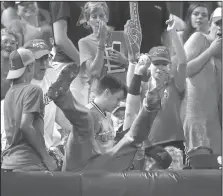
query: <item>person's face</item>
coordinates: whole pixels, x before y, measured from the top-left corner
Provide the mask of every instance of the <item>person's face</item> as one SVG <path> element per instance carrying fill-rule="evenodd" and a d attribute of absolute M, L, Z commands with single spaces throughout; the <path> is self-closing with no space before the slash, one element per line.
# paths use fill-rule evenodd
<path fill-rule="evenodd" d="M 18 6 L 17 11 L 19 16 L 23 18 L 26 18 L 37 14 L 37 10 L 38 10 L 36 2 L 32 2 L 31 1 L 27 2 L 21 2 Z"/>
<path fill-rule="evenodd" d="M 168 78 L 170 73 L 169 73 L 170 71 L 167 65 L 169 65 L 166 62 L 160 63 L 159 64 L 155 62 L 151 63 L 150 67 L 151 75 L 156 81 L 160 83 L 160 84 L 165 82 Z"/>
<path fill-rule="evenodd" d="M 32 63 L 27 66 L 24 74 L 26 78 L 30 79 L 28 80 L 31 81 L 32 80 L 34 76 L 35 68 L 34 69 L 35 65 L 35 61 L 34 63 Z"/>
<path fill-rule="evenodd" d="M 37 80 L 42 80 L 44 78 L 46 70 L 49 64 L 48 55 L 46 55 L 40 58 L 41 59 L 36 59 L 34 74 L 34 77 L 33 78 Z"/>
<path fill-rule="evenodd" d="M 7 34 L 3 35 L 1 37 L 1 53 L 2 53 L 4 57 L 9 57 L 10 53 L 15 50 L 17 49 L 17 43 L 16 39 L 13 35 Z"/>
<path fill-rule="evenodd" d="M 103 8 L 99 7 L 100 8 L 97 8 L 91 12 L 88 23 L 92 29 L 94 31 L 92 32 L 97 32 L 99 27 L 99 23 L 100 21 L 104 21 L 106 24 L 108 21 L 108 20 L 104 11 Z"/>
<path fill-rule="evenodd" d="M 213 40 L 217 38 L 218 37 L 222 37 L 222 20 L 217 20 L 219 21 L 212 21 L 210 27 L 210 35 Z"/>
<path fill-rule="evenodd" d="M 192 27 L 196 29 L 198 31 L 205 31 L 208 27 L 208 12 L 207 8 L 203 7 L 198 7 L 194 9 L 191 15 L 191 23 Z"/>
<path fill-rule="evenodd" d="M 106 111 L 108 112 L 112 112 L 124 98 L 124 94 L 123 90 L 121 90 L 115 93 L 111 93 L 109 90 L 105 90 L 107 91 L 105 97 L 106 95 Z"/>

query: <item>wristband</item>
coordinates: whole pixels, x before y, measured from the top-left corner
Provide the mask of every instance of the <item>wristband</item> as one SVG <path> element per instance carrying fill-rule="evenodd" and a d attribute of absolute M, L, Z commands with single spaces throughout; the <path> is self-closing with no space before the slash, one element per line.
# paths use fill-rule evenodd
<path fill-rule="evenodd" d="M 142 77 L 141 75 L 134 74 L 131 84 L 129 88 L 129 94 L 135 95 L 139 95 L 140 93 L 140 89 Z"/>

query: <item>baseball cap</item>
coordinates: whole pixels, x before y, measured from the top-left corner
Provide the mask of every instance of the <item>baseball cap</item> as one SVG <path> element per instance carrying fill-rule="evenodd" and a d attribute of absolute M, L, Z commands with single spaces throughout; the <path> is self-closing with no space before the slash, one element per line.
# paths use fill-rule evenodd
<path fill-rule="evenodd" d="M 211 20 L 215 22 L 222 19 L 222 9 L 223 8 L 219 7 L 217 8 L 216 8 L 212 14 L 211 19 Z"/>
<path fill-rule="evenodd" d="M 44 56 L 50 54 L 49 48 L 45 41 L 41 39 L 33 39 L 35 40 L 31 40 L 24 44 L 24 48 L 29 49 L 34 55 L 35 59 L 39 59 Z"/>
<path fill-rule="evenodd" d="M 169 51 L 167 48 L 168 47 L 162 46 L 159 46 L 151 48 L 149 52 L 149 56 L 151 57 L 152 62 L 157 62 L 157 63 L 161 62 L 159 63 L 165 62 L 165 64 L 167 64 L 171 63 L 171 61 Z"/>
<path fill-rule="evenodd" d="M 158 165 L 163 169 L 167 169 L 171 164 L 172 162 L 172 158 L 170 154 L 163 148 L 159 146 L 152 146 L 154 147 L 145 148 L 145 152 L 146 156 L 151 157 L 155 160 Z"/>
<path fill-rule="evenodd" d="M 35 58 L 33 54 L 30 50 L 23 48 L 19 48 L 11 53 L 9 57 L 10 62 L 10 66 L 8 74 L 6 79 L 15 79 L 21 77 L 25 71 L 27 65 L 28 66 L 30 64 L 35 62 Z"/>

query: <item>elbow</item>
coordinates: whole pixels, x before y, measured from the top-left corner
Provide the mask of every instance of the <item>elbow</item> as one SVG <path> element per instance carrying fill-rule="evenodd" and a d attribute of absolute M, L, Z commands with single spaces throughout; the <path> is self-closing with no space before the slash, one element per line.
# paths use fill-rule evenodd
<path fill-rule="evenodd" d="M 60 48 L 64 49 L 62 48 L 66 47 L 66 45 L 68 38 L 66 33 L 60 34 L 61 35 L 56 35 L 56 33 L 54 33 L 54 37 L 55 41 L 54 39 L 56 46 L 62 47 Z"/>
<path fill-rule="evenodd" d="M 187 70 L 186 73 L 186 78 L 190 78 L 194 76 L 196 74 L 194 73 L 190 70 Z"/>
<path fill-rule="evenodd" d="M 25 135 L 30 129 L 30 126 L 26 124 L 21 124 L 20 129 Z"/>

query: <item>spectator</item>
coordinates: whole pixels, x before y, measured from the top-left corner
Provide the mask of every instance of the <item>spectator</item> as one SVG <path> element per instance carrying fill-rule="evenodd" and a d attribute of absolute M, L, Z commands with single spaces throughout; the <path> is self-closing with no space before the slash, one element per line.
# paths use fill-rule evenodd
<path fill-rule="evenodd" d="M 80 26 L 76 26 L 78 19 L 81 14 L 81 8 L 79 5 L 80 2 L 50 2 L 50 10 L 52 17 L 54 37 L 56 53 L 53 62 L 52 66 L 56 71 L 58 75 L 64 67 L 65 68 L 69 63 L 74 62 L 79 65 L 79 53 L 77 49 L 78 45 L 78 41 L 83 37 L 89 34 L 88 30 Z M 76 97 L 79 102 L 84 103 L 84 99 L 87 97 L 81 96 L 82 92 L 87 89 L 81 84 L 83 83 L 82 78 L 84 81 L 84 75 L 83 78 L 79 75 L 77 79 L 70 86 L 72 94 Z"/>
<path fill-rule="evenodd" d="M 6 138 L 4 128 L 4 99 L 7 92 L 10 87 L 10 86 L 11 81 L 6 79 L 9 69 L 10 65 L 9 64 L 9 56 L 11 52 L 17 49 L 18 45 L 18 40 L 15 33 L 12 31 L 6 28 L 2 29 L 1 30 L 1 148 L 2 150 L 5 149 L 6 143 Z"/>
<path fill-rule="evenodd" d="M 160 147 L 164 148 L 168 146 L 173 146 L 180 149 L 180 150 L 184 151 L 184 147 L 183 143 L 185 139 L 184 137 L 183 128 L 182 124 L 180 120 L 180 106 L 182 98 L 182 94 L 184 91 L 185 80 L 186 60 L 186 56 L 182 45 L 176 33 L 175 24 L 177 23 L 170 24 L 168 20 L 169 25 L 167 29 L 171 38 L 176 55 L 178 59 L 177 64 L 171 64 L 170 54 L 167 48 L 163 46 L 160 46 L 152 48 L 149 53 L 152 62 L 150 68 L 151 78 L 142 84 L 141 98 L 139 94 L 138 99 L 132 100 L 127 100 L 126 106 L 130 105 L 126 109 L 125 119 L 123 129 L 125 130 L 129 128 L 137 115 L 140 107 L 139 103 L 141 99 L 145 96 L 145 92 L 152 89 L 156 86 L 161 84 L 166 83 L 161 95 L 161 104 L 163 109 L 158 112 L 157 116 L 154 121 L 149 134 L 148 139 L 144 144 L 146 155 L 150 157 L 150 150 L 153 151 L 155 147 Z M 139 59 L 143 60 L 148 55 L 144 55 Z M 134 70 L 130 67 L 129 71 Z M 171 19 L 172 23 L 174 21 Z"/>
<path fill-rule="evenodd" d="M 42 91 L 40 88 L 30 83 L 33 78 L 35 59 L 31 51 L 20 47 L 18 50 L 13 51 L 10 55 L 10 62 L 11 60 L 10 69 L 6 79 L 12 80 L 12 86 L 7 93 L 5 99 L 4 106 L 5 134 L 6 132 L 7 145 L 6 149 L 2 154 L 2 163 L 1 168 L 7 171 L 26 171 L 55 170 L 57 167 L 55 161 L 49 155 L 46 150 L 45 144 L 43 136 L 44 124 L 43 120 L 44 110 Z"/>
<path fill-rule="evenodd" d="M 12 20 L 8 28 L 12 29 L 16 32 L 19 37 L 19 46 L 22 46 L 27 42 L 34 39 L 44 39 L 49 46 L 50 46 L 50 39 L 52 36 L 52 30 L 48 22 L 48 19 L 44 17 L 40 17 L 38 8 L 36 2 L 30 2 L 32 1 L 27 2 L 17 2 L 16 6 L 18 15 L 19 15 L 20 19 Z"/>
<path fill-rule="evenodd" d="M 116 133 L 112 125 L 111 112 L 116 108 L 120 101 L 124 99 L 126 97 L 127 91 L 127 90 L 124 85 L 123 85 L 116 79 L 111 76 L 104 76 L 99 82 L 98 84 L 96 97 L 95 97 L 94 101 L 90 102 L 86 107 L 89 108 L 93 117 L 94 123 L 94 133 L 97 144 L 99 147 L 99 152 L 103 154 L 111 150 L 115 143 L 114 139 L 116 135 Z"/>
<path fill-rule="evenodd" d="M 84 12 L 84 18 L 87 23 L 87 26 L 91 28 L 92 32 L 93 33 L 83 38 L 79 41 L 80 59 L 80 66 L 81 64 L 80 75 L 78 79 L 79 83 L 77 86 L 79 86 L 78 92 L 80 97 L 80 93 L 81 91 L 82 100 L 85 99 L 83 103 L 87 103 L 92 100 L 93 100 L 96 94 L 96 90 L 98 82 L 100 78 L 107 74 L 108 69 L 105 65 L 104 57 L 105 51 L 108 46 L 111 46 L 109 42 L 109 34 L 107 24 L 109 15 L 109 11 L 106 2 L 89 2 L 85 4 L 83 12 Z M 114 61 L 122 65 L 128 65 L 128 61 L 121 53 L 117 51 L 113 51 L 109 56 L 109 60 Z"/>
<path fill-rule="evenodd" d="M 148 93 L 145 99 L 144 106 L 131 128 L 125 137 L 108 152 L 103 155 L 97 153 L 97 146 L 95 146 L 94 125 L 90 111 L 77 102 L 69 90 L 69 86 L 74 78 L 77 76 L 78 71 L 72 64 L 64 69 L 55 83 L 53 83 L 48 92 L 48 96 L 58 105 L 65 114 L 65 115 L 74 126 L 75 127 L 69 136 L 63 168 L 64 171 L 84 171 L 91 170 L 89 171 L 102 170 L 112 172 L 118 172 L 130 169 L 133 159 L 137 150 L 137 144 L 140 144 L 146 137 L 148 135 L 149 129 L 160 107 L 159 90 L 163 87 L 156 88 L 152 91 Z M 75 144 L 79 148 L 74 148 Z M 105 93 L 110 91 L 105 90 Z M 135 87 L 135 84 L 131 85 Z"/>
<path fill-rule="evenodd" d="M 179 32 L 179 35 L 183 43 L 185 43 L 191 35 L 195 32 L 201 32 L 207 34 L 208 34 L 208 28 L 209 12 L 207 5 L 203 3 L 193 3 L 189 6 L 185 20 L 186 26 L 184 30 Z"/>
<path fill-rule="evenodd" d="M 7 75 L 9 70 L 9 57 L 10 53 L 18 48 L 18 37 L 17 37 L 15 32 L 6 28 L 5 28 L 1 30 L 1 100 L 3 100 L 5 96 L 5 95 L 10 87 L 10 81 L 6 80 Z"/>
<path fill-rule="evenodd" d="M 1 24 L 5 27 L 7 28 L 11 23 L 11 21 L 16 19 L 20 19 L 17 13 L 16 7 L 15 6 L 15 2 L 11 1 L 4 1 L 6 2 L 1 2 L 2 9 L 3 8 L 5 9 L 2 11 L 1 18 Z"/>
<path fill-rule="evenodd" d="M 187 41 L 184 46 L 186 53 L 188 62 L 187 66 L 186 95 L 183 104 L 185 104 L 184 132 L 185 132 L 187 152 L 189 156 L 202 153 L 202 151 L 199 151 L 200 147 L 210 148 L 216 156 L 221 154 L 221 130 L 218 106 L 220 99 L 221 90 L 220 86 L 221 76 L 221 59 L 222 51 L 221 53 L 222 39 L 222 23 L 221 8 L 217 8 L 211 17 L 210 24 L 210 32 L 208 36 L 200 32 L 195 32 Z"/>
<path fill-rule="evenodd" d="M 24 46 L 24 48 L 28 49 L 33 52 L 34 55 L 36 60 L 35 67 L 34 75 L 32 80 L 31 83 L 38 86 L 43 90 L 44 96 L 43 96 L 45 108 L 44 121 L 44 135 L 46 146 L 49 150 L 51 147 L 55 147 L 61 144 L 62 136 L 58 131 L 55 124 L 56 122 L 68 135 L 71 130 L 71 125 L 62 112 L 47 96 L 47 92 L 51 84 L 56 81 L 56 74 L 54 70 L 49 65 L 49 61 L 48 57 L 49 53 L 50 53 L 49 48 L 44 40 L 37 39 L 27 42 Z"/>

